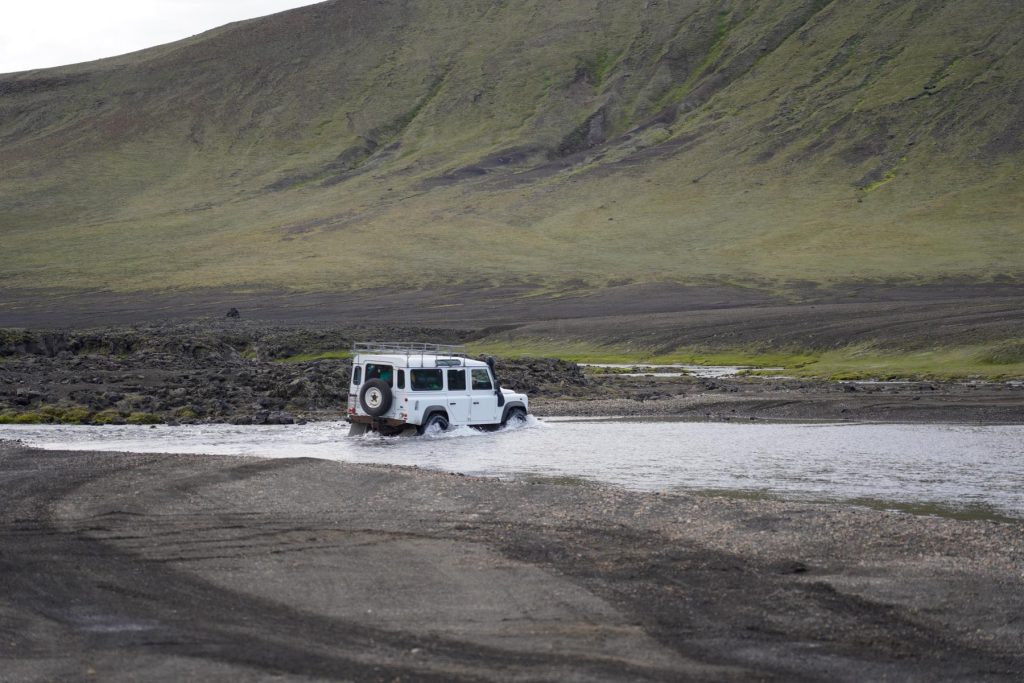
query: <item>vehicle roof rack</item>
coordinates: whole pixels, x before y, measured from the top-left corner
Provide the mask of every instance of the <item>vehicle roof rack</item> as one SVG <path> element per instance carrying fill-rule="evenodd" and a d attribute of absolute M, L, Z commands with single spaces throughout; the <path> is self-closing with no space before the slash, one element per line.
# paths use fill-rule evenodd
<path fill-rule="evenodd" d="M 440 344 L 417 342 L 384 342 L 373 341 L 369 342 L 354 342 L 352 346 L 352 354 L 364 353 L 391 354 L 410 356 L 417 355 L 422 356 L 427 355 L 442 356 L 456 358 L 467 358 L 467 353 L 463 345 Z"/>

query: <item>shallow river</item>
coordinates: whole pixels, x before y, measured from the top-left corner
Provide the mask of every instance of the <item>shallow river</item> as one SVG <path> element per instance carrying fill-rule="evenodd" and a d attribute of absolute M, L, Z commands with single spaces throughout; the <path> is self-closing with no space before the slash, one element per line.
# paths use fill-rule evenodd
<path fill-rule="evenodd" d="M 107 450 L 321 458 L 350 462 L 401 464 L 475 475 L 514 477 L 571 477 L 651 491 L 713 490 L 811 500 L 858 500 L 889 504 L 930 505 L 1024 518 L 1024 426 L 775 424 L 756 424 L 556 418 L 531 420 L 527 425 L 487 434 L 464 428 L 420 438 L 347 437 L 346 423 L 313 423 L 305 425 L 262 427 L 218 425 L 156 427 L 0 426 L 0 438 L 20 438 L 28 444 L 49 449 Z"/>

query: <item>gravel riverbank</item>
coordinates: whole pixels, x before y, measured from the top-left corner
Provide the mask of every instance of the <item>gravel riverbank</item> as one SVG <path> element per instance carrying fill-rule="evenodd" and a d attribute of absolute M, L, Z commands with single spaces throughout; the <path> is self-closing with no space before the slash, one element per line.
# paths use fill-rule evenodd
<path fill-rule="evenodd" d="M 504 482 L 409 469 L 308 460 L 261 460 L 232 457 L 36 451 L 10 442 L 0 444 L 0 474 L 5 496 L 0 509 L 0 667 L 5 681 L 80 680 L 384 680 L 1019 681 L 1024 666 L 1024 525 L 915 516 L 847 506 L 624 492 L 618 489 L 558 482 Z"/>

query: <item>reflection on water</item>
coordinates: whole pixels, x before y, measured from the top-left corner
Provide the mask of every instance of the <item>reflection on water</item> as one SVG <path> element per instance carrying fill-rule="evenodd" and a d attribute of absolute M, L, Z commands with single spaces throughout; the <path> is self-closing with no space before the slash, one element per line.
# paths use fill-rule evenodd
<path fill-rule="evenodd" d="M 1024 518 L 1024 426 L 789 424 L 744 424 L 685 422 L 631 422 L 550 418 L 542 423 L 533 418 L 524 426 L 487 434 L 464 427 L 432 437 L 411 438 L 347 437 L 346 423 L 316 423 L 300 426 L 253 426 L 208 425 L 172 427 L 1 426 L 0 438 L 21 438 L 30 445 L 54 449 L 197 453 L 281 457 L 314 457 L 343 461 L 410 465 L 484 476 L 578 478 L 650 491 L 717 490 L 811 500 L 870 500 L 902 504 L 989 508 L 1003 514 Z"/>

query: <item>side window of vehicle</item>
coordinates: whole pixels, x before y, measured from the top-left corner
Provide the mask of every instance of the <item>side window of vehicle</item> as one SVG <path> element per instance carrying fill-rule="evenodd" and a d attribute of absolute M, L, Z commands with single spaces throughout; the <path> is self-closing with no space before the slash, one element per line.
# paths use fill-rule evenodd
<path fill-rule="evenodd" d="M 411 387 L 413 391 L 439 391 L 443 389 L 443 379 L 442 370 L 438 369 L 416 369 L 410 371 Z"/>
<path fill-rule="evenodd" d="M 481 390 L 492 390 L 493 386 L 488 371 L 485 369 L 480 368 L 472 370 L 472 388 L 474 391 Z"/>
<path fill-rule="evenodd" d="M 357 365 L 353 370 L 352 377 L 352 383 L 355 387 L 361 385 L 362 381 L 362 366 Z"/>
<path fill-rule="evenodd" d="M 465 371 L 461 369 L 450 369 L 447 371 L 448 381 L 448 391 L 464 391 L 466 388 L 466 378 Z"/>
<path fill-rule="evenodd" d="M 405 370 L 398 370 L 397 375 L 397 389 L 405 389 Z"/>

